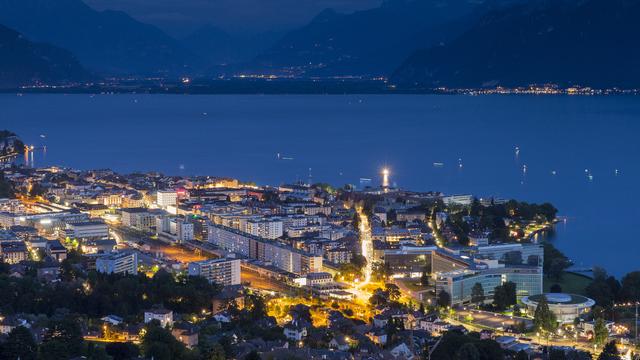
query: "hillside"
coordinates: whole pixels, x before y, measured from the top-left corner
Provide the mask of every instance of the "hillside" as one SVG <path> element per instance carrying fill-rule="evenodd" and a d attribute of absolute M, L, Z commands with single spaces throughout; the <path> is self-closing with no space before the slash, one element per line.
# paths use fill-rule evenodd
<path fill-rule="evenodd" d="M 451 23 L 471 15 L 481 1 L 459 0 L 387 0 L 378 8 L 346 14 L 341 14 L 329 9 L 322 12 L 307 25 L 288 33 L 274 46 L 255 59 L 253 66 L 274 69 L 292 70 L 308 75 L 332 76 L 337 75 L 366 75 L 375 76 L 386 75 L 394 69 L 416 49 L 439 43 L 458 33 L 464 28 L 464 24 Z"/>
<path fill-rule="evenodd" d="M 587 0 L 578 2 L 560 1 L 544 1 L 524 6 L 518 6 L 489 13 L 468 31 L 449 44 L 415 52 L 393 75 L 392 81 L 402 87 L 417 87 L 421 88 L 450 87 L 522 86 L 536 83 L 553 83 L 561 85 L 579 85 L 597 87 L 640 87 L 640 47 L 636 44 L 640 33 L 637 21 L 640 16 L 640 0 Z"/>
<path fill-rule="evenodd" d="M 182 73 L 190 70 L 195 61 L 193 55 L 176 41 L 155 27 L 141 23 L 122 12 L 110 11 L 95 11 L 80 0 L 0 0 L 0 23 L 15 29 L 34 41 L 49 43 L 71 51 L 85 67 L 93 71 L 109 74 L 149 74 Z"/>
<path fill-rule="evenodd" d="M 68 51 L 46 44 L 33 43 L 17 32 L 4 26 L 0 25 L 0 88 L 12 88 L 24 85 L 31 85 L 39 83 L 55 84 L 88 79 L 89 75 Z"/>
<path fill-rule="evenodd" d="M 246 62 L 251 60 L 256 56 L 266 50 L 279 40 L 282 35 L 280 32 L 266 32 L 253 35 L 246 35 L 230 34 L 219 28 L 208 25 L 197 29 L 196 31 L 181 39 L 181 43 L 190 51 L 195 54 L 209 66 L 222 65 L 227 65 L 231 63 Z"/>

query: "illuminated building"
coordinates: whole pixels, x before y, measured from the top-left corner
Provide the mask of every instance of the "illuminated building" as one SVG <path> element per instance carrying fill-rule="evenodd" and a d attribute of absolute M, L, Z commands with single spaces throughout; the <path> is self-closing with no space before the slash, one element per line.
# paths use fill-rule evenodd
<path fill-rule="evenodd" d="M 495 288 L 507 282 L 512 282 L 516 284 L 516 294 L 519 299 L 534 295 L 541 294 L 543 290 L 542 287 L 543 273 L 540 267 L 519 266 L 519 267 L 496 268 L 484 270 L 477 270 L 467 269 L 438 274 L 436 282 L 437 293 L 444 291 L 450 295 L 451 299 L 451 305 L 459 305 L 471 302 L 472 289 L 476 283 L 481 284 L 483 288 L 485 297 L 488 300 L 492 299 L 494 294 Z"/>
<path fill-rule="evenodd" d="M 56 260 L 60 262 L 67 258 L 67 249 L 57 240 L 50 240 L 52 241 L 47 241 L 45 250 L 47 254 Z"/>
<path fill-rule="evenodd" d="M 96 271 L 101 273 L 112 274 L 126 274 L 135 275 L 137 274 L 138 260 L 137 252 L 133 251 L 128 251 L 126 252 L 115 253 L 100 257 L 96 259 Z"/>
<path fill-rule="evenodd" d="M 252 259 L 256 259 L 265 262 L 270 262 L 277 268 L 296 274 L 306 274 L 312 272 L 318 272 L 322 271 L 322 257 L 281 244 L 275 241 L 259 237 L 230 228 L 218 225 L 210 225 L 208 233 L 208 241 L 226 250 Z"/>
<path fill-rule="evenodd" d="M 385 250 L 383 257 L 385 268 L 389 269 L 393 277 L 411 277 L 416 278 L 421 276 L 424 271 L 430 274 L 434 274 L 469 268 L 473 264 L 459 257 L 449 255 L 440 251 L 435 246 L 423 247 L 406 247 L 404 246 L 399 249 Z"/>
<path fill-rule="evenodd" d="M 516 243 L 514 244 L 503 244 L 480 246 L 470 251 L 476 259 L 480 259 L 495 260 L 503 262 L 513 255 L 517 255 L 516 258 L 521 258 L 523 264 L 535 266 L 542 266 L 544 254 L 544 250 L 542 244 L 522 244 Z"/>
<path fill-rule="evenodd" d="M 141 230 L 148 231 L 152 227 L 156 225 L 156 217 L 163 212 L 159 210 L 154 211 L 144 208 L 128 208 L 121 210 L 121 219 L 122 225 L 135 228 Z"/>
<path fill-rule="evenodd" d="M 233 285 L 239 285 L 241 282 L 241 274 L 240 259 L 210 259 L 202 261 L 189 263 L 188 268 L 188 272 L 190 276 L 201 276 L 205 278 L 210 282 L 226 286 Z"/>
<path fill-rule="evenodd" d="M 172 326 L 174 322 L 173 316 L 173 312 L 170 310 L 162 308 L 158 308 L 154 309 L 148 310 L 144 312 L 144 322 L 145 324 L 155 320 L 159 321 L 161 326 L 164 328 L 168 326 Z"/>
<path fill-rule="evenodd" d="M 575 319 L 584 314 L 588 313 L 595 304 L 595 301 L 584 296 L 572 294 L 556 293 L 550 293 L 546 294 L 536 294 L 531 296 L 525 297 L 521 300 L 523 304 L 525 304 L 527 313 L 533 317 L 538 304 L 544 295 L 546 298 L 549 308 L 555 315 L 558 322 L 562 324 L 573 324 Z"/>
<path fill-rule="evenodd" d="M 177 192 L 174 190 L 159 190 L 157 191 L 157 195 L 156 204 L 161 208 L 166 208 L 169 206 L 175 206 L 177 203 Z"/>
<path fill-rule="evenodd" d="M 180 217 L 156 216 L 156 234 L 173 242 L 180 243 L 194 240 L 194 223 Z"/>
<path fill-rule="evenodd" d="M 70 238 L 81 239 L 97 239 L 108 238 L 109 234 L 108 230 L 108 226 L 103 222 L 99 221 L 87 221 L 85 222 L 66 224 L 66 228 L 68 231 L 68 235 Z"/>
<path fill-rule="evenodd" d="M 443 201 L 445 205 L 449 206 L 450 205 L 462 205 L 464 206 L 471 205 L 473 201 L 473 195 L 449 195 L 451 196 L 446 196 L 442 197 L 442 201 Z"/>
<path fill-rule="evenodd" d="M 28 253 L 26 245 L 23 241 L 6 241 L 1 243 L 0 244 L 0 255 L 2 256 L 2 260 L 6 263 L 12 264 L 16 264 L 20 262 L 28 259 Z"/>
<path fill-rule="evenodd" d="M 246 222 L 246 232 L 252 235 L 268 239 L 276 239 L 282 237 L 283 233 L 283 223 L 281 219 L 277 218 L 261 218 L 257 219 L 251 219 Z"/>

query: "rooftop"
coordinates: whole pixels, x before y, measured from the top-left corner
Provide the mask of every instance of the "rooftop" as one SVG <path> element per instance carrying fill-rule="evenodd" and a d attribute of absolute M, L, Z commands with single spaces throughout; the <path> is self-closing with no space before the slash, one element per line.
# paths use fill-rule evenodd
<path fill-rule="evenodd" d="M 593 303 L 593 300 L 581 295 L 560 293 L 548 293 L 544 294 L 533 295 L 522 299 L 525 304 L 527 301 L 536 303 L 540 302 L 543 296 L 545 296 L 549 304 L 564 305 L 569 305 L 586 304 Z"/>

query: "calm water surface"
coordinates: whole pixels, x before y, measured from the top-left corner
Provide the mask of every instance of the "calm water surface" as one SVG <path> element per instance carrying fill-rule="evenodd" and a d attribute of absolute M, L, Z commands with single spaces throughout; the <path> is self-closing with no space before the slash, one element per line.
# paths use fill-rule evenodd
<path fill-rule="evenodd" d="M 170 174 L 204 174 L 235 177 L 264 184 L 275 184 L 309 178 L 336 184 L 358 184 L 360 178 L 373 178 L 375 184 L 381 167 L 388 165 L 392 172 L 392 181 L 403 188 L 515 198 L 536 202 L 551 201 L 569 221 L 559 225 L 554 242 L 579 265 L 603 265 L 616 276 L 640 268 L 640 240 L 637 229 L 640 201 L 640 175 L 638 139 L 640 135 L 640 99 L 636 97 L 436 96 L 206 96 L 166 95 L 0 95 L 0 128 L 15 130 L 27 143 L 47 146 L 46 154 L 36 153 L 35 165 L 55 164 L 84 169 L 109 167 L 122 172 L 157 170 Z"/>

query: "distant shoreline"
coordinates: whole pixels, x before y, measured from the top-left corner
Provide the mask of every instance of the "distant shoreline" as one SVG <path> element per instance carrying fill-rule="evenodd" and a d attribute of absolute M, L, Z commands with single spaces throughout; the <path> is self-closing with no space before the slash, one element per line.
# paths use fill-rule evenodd
<path fill-rule="evenodd" d="M 542 95 L 596 96 L 601 95 L 640 95 L 640 89 L 595 89 L 588 87 L 562 87 L 555 85 L 533 85 L 509 88 L 505 87 L 483 88 L 398 88 L 383 79 L 252 79 L 202 80 L 126 79 L 107 82 L 88 84 L 49 85 L 30 86 L 0 89 L 0 93 L 33 94 L 156 94 L 195 95 L 395 95 Z"/>

